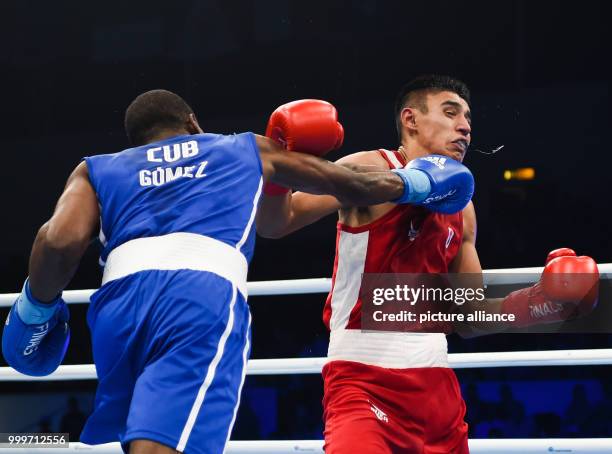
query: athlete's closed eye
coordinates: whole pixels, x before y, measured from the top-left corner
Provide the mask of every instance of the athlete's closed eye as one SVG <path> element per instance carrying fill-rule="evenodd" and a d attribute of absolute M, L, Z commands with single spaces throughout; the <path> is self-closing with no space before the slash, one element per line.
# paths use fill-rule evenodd
<path fill-rule="evenodd" d="M 450 118 L 453 118 L 458 115 L 464 112 L 463 106 L 459 103 L 451 100 L 447 100 L 442 103 L 443 110 L 444 114 Z M 471 113 L 469 109 L 465 111 L 465 116 L 467 122 L 471 127 Z"/>

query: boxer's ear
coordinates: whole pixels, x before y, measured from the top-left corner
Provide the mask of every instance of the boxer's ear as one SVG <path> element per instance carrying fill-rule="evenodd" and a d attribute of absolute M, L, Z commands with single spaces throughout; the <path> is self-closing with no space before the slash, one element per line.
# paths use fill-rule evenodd
<path fill-rule="evenodd" d="M 400 117 L 402 126 L 410 131 L 415 131 L 417 126 L 416 109 L 410 107 L 406 107 L 401 110 Z"/>
<path fill-rule="evenodd" d="M 194 134 L 201 134 L 204 132 L 201 128 L 199 124 L 195 115 L 195 114 L 191 113 L 189 115 L 186 127 L 188 132 L 193 135 Z"/>

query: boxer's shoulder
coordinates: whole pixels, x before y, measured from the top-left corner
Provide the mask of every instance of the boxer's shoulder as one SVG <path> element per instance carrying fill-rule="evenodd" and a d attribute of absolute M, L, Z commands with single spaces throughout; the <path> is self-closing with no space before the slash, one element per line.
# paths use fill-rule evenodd
<path fill-rule="evenodd" d="M 377 168 L 373 170 L 388 170 L 388 165 L 386 161 L 382 156 L 378 150 L 369 150 L 367 151 L 362 151 L 347 155 L 343 157 L 336 161 L 339 164 L 345 165 L 350 164 L 361 166 L 374 166 Z"/>
<path fill-rule="evenodd" d="M 255 142 L 260 152 L 282 153 L 286 150 L 277 142 L 268 137 L 262 136 L 257 134 L 253 134 L 254 138 L 255 138 Z"/>

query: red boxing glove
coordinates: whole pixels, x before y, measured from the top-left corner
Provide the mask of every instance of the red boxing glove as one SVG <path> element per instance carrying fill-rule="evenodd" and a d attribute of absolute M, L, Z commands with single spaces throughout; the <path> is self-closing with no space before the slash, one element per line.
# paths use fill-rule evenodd
<path fill-rule="evenodd" d="M 344 137 L 344 131 L 342 126 L 337 120 L 338 115 L 335 107 L 326 101 L 309 99 L 290 102 L 279 107 L 270 116 L 265 135 L 282 144 L 289 150 L 322 156 L 342 145 Z"/>
<path fill-rule="evenodd" d="M 588 314 L 597 304 L 598 296 L 599 271 L 595 261 L 587 256 L 577 257 L 573 250 L 566 248 L 562 248 L 552 251 L 548 256 L 540 281 L 533 286 L 510 293 L 502 302 L 501 312 L 505 314 L 515 314 L 515 321 L 511 324 L 516 327 L 524 327 L 544 323 L 555 323 Z"/>
<path fill-rule="evenodd" d="M 576 257 L 577 255 L 575 251 L 569 248 L 561 248 L 553 250 L 549 253 L 546 260 L 545 265 L 547 265 L 554 259 L 559 257 L 570 256 Z"/>
<path fill-rule="evenodd" d="M 318 156 L 322 156 L 342 145 L 344 137 L 344 131 L 342 126 L 337 120 L 337 111 L 334 106 L 323 100 L 305 99 L 291 102 L 278 107 L 272 114 L 267 125 L 266 136 L 280 143 L 288 150 L 312 154 Z M 290 190 L 271 182 L 264 185 L 264 194 L 273 196 L 285 194 Z"/>

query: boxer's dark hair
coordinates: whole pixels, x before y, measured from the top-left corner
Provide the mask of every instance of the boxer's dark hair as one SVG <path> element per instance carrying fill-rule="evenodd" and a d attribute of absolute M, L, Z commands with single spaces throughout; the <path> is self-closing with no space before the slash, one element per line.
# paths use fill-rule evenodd
<path fill-rule="evenodd" d="M 133 100 L 126 110 L 124 122 L 125 130 L 130 142 L 134 146 L 143 145 L 160 132 L 164 130 L 170 130 L 183 128 L 193 110 L 181 97 L 174 93 L 163 89 L 158 89 L 144 92 Z"/>
<path fill-rule="evenodd" d="M 404 107 L 409 106 L 414 107 L 427 114 L 426 94 L 437 93 L 441 91 L 450 91 L 455 93 L 466 101 L 470 106 L 470 93 L 466 84 L 459 80 L 446 75 L 424 75 L 411 80 L 402 87 L 396 99 L 395 110 L 396 126 L 400 142 L 402 139 L 402 133 L 400 113 Z"/>

